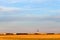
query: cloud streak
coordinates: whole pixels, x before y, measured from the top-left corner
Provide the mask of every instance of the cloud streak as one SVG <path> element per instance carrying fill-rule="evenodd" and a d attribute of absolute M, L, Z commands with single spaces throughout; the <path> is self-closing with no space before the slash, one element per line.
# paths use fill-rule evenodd
<path fill-rule="evenodd" d="M 41 32 L 59 32 L 60 28 L 59 30 L 60 26 L 60 7 L 59 9 L 60 5 L 59 7 L 60 3 L 59 4 L 60 1 L 58 0 L 0 0 L 0 31 L 7 32 L 31 32 L 31 31 L 34 32 L 39 28 Z M 16 30 L 17 29 L 19 30 Z M 24 30 L 23 31 L 23 29 L 24 29 Z M 9 31 L 7 31 L 7 30 L 8 30 Z M 14 31 L 12 31 L 12 30 L 13 30 Z M 22 31 L 20 31 L 20 30 L 21 30 Z M 32 31 L 32 30 L 33 30 L 34 31 Z"/>
<path fill-rule="evenodd" d="M 11 3 L 15 3 L 22 2 L 20 3 L 25 2 L 23 3 L 30 2 L 36 2 L 34 3 L 39 2 L 40 2 L 40 3 L 48 1 L 49 0 L 4 0 L 6 1 L 0 0 L 3 2 Z"/>
<path fill-rule="evenodd" d="M 51 2 L 58 1 L 59 3 L 60 0 L 0 0 L 0 2 L 9 3 L 40 3 Z"/>
<path fill-rule="evenodd" d="M 26 22 L 30 21 L 28 22 L 32 21 L 36 22 L 45 21 L 49 21 L 60 22 L 60 16 L 53 16 L 41 17 L 32 17 L 20 16 L 3 16 L 5 17 L 1 16 L 0 17 L 0 22 L 7 22 L 20 21 L 26 21 Z"/>

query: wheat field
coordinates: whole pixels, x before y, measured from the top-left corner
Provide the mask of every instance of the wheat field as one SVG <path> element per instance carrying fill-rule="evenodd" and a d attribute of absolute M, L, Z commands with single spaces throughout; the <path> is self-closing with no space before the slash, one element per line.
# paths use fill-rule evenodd
<path fill-rule="evenodd" d="M 60 40 L 60 35 L 3 35 L 5 36 L 0 36 L 0 40 Z"/>

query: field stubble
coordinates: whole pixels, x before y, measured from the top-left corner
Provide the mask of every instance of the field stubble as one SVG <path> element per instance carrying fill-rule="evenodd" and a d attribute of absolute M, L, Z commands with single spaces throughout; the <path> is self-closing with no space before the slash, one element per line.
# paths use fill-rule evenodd
<path fill-rule="evenodd" d="M 5 36 L 0 36 L 0 40 L 60 40 L 60 35 L 3 35 Z"/>

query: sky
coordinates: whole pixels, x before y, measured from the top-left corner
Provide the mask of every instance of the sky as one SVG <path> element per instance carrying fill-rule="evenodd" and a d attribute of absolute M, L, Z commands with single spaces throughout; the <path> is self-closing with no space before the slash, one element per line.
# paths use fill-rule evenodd
<path fill-rule="evenodd" d="M 37 32 L 38 28 L 41 33 L 43 32 L 47 32 L 45 33 L 50 32 L 59 33 L 60 31 L 60 0 L 0 0 L 0 32 Z"/>

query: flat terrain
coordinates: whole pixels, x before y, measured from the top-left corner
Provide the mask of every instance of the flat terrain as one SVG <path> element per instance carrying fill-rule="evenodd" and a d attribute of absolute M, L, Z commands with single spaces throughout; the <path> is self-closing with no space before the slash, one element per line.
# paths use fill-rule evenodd
<path fill-rule="evenodd" d="M 60 35 L 6 35 L 2 36 L 1 34 L 0 39 L 1 40 L 60 40 Z"/>

